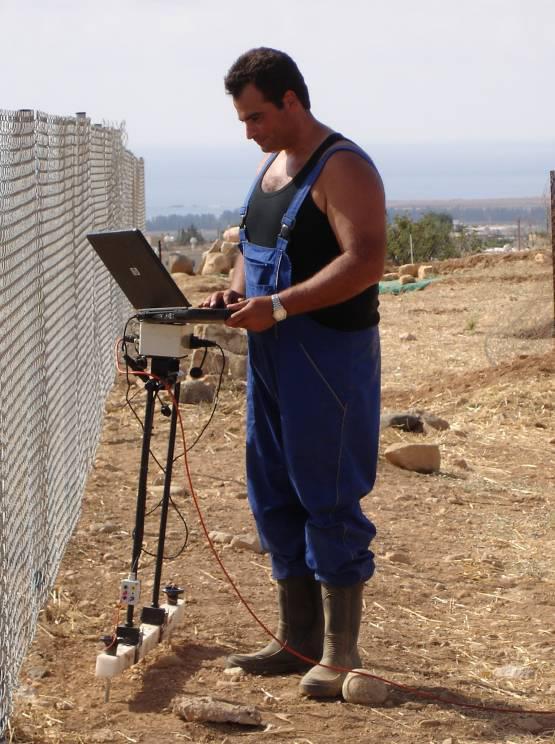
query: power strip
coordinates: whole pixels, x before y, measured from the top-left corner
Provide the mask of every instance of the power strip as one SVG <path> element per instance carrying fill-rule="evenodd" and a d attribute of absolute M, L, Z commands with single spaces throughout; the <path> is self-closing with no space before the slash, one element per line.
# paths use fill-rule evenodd
<path fill-rule="evenodd" d="M 135 605 L 138 603 L 140 596 L 140 580 L 125 579 L 120 582 L 120 603 L 124 605 Z"/>

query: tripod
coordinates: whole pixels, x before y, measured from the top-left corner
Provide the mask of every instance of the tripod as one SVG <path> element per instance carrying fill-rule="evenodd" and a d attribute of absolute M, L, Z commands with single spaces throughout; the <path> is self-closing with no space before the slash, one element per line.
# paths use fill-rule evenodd
<path fill-rule="evenodd" d="M 163 625 L 166 618 L 166 612 L 159 604 L 159 599 L 167 522 L 168 515 L 177 423 L 177 404 L 179 400 L 180 384 L 178 380 L 179 359 L 170 357 L 151 357 L 151 371 L 152 375 L 145 384 L 146 394 L 141 455 L 138 484 L 135 522 L 129 580 L 123 583 L 124 601 L 131 599 L 135 588 L 143 542 L 146 506 L 148 470 L 156 399 L 159 392 L 167 387 L 172 386 L 173 400 L 167 449 L 165 472 L 158 537 L 151 607 L 143 607 L 141 614 L 141 621 L 153 625 Z M 140 642 L 140 629 L 134 625 L 134 603 L 128 603 L 127 608 L 126 624 L 117 627 L 117 641 L 134 645 Z M 178 597 L 184 590 L 172 585 L 165 588 L 169 604 L 176 604 Z"/>

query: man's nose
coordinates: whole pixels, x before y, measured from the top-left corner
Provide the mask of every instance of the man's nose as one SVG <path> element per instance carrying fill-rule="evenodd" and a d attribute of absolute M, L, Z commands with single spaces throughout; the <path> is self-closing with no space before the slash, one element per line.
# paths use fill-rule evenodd
<path fill-rule="evenodd" d="M 253 128 L 251 124 L 250 123 L 246 123 L 245 129 L 246 137 L 248 140 L 253 139 Z"/>

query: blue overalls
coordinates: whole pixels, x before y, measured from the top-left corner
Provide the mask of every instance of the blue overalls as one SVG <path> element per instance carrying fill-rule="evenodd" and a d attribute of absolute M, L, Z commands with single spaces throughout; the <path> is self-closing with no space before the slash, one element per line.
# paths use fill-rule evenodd
<path fill-rule="evenodd" d="M 375 567 L 369 544 L 377 532 L 360 508 L 360 499 L 371 490 L 375 482 L 379 434 L 380 384 L 380 347 L 378 327 L 357 331 L 340 331 L 323 326 L 305 314 L 289 317 L 264 332 L 248 332 L 249 354 L 247 398 L 247 492 L 262 544 L 271 555 L 273 575 L 277 580 L 314 573 L 317 580 L 334 585 L 350 585 L 369 579 Z M 249 243 L 244 223 L 252 191 L 265 171 L 254 181 L 241 212 L 243 216 L 240 237 L 245 266 L 246 298 L 273 294 L 291 286 L 291 265 L 286 249 L 298 210 L 331 154 L 341 150 L 354 151 L 372 163 L 366 154 L 354 145 L 340 144 L 326 150 L 295 195 L 284 216 L 275 248 Z"/>

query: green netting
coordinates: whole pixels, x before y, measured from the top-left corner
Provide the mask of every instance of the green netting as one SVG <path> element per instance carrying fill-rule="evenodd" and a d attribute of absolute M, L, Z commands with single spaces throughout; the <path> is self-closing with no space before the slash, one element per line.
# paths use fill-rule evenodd
<path fill-rule="evenodd" d="M 422 290 L 433 281 L 437 281 L 434 279 L 426 279 L 424 280 L 418 280 L 412 283 L 401 285 L 398 280 L 388 281 L 383 281 L 379 283 L 379 293 L 384 294 L 389 293 L 394 294 L 398 294 L 409 291 Z"/>

